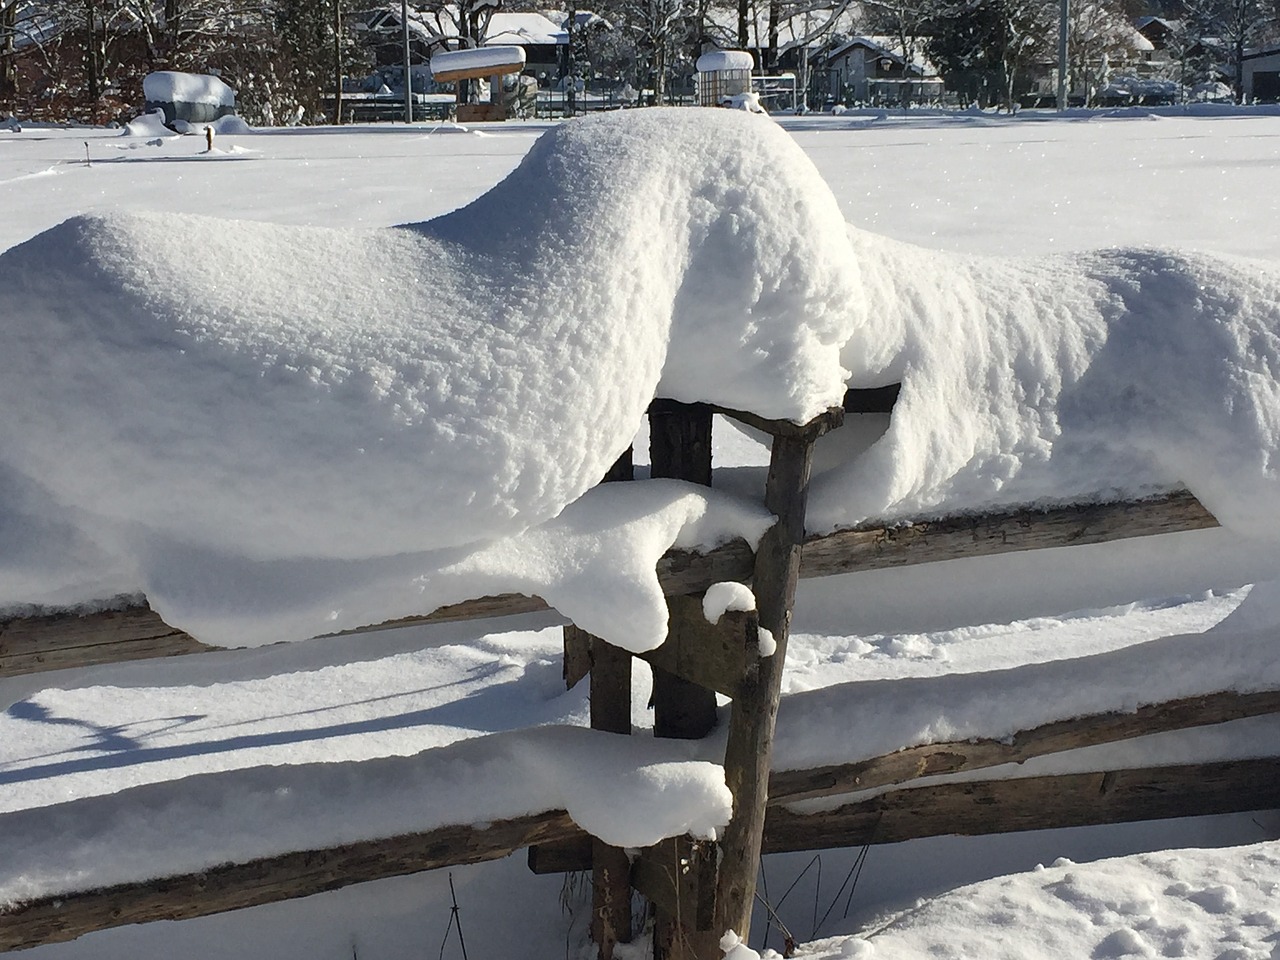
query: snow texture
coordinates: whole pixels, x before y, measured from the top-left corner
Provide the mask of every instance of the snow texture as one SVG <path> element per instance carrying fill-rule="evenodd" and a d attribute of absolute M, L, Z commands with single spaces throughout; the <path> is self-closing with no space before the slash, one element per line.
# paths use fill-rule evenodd
<path fill-rule="evenodd" d="M 170 624 L 179 624 L 206 642 L 231 646 L 252 646 L 284 640 L 296 640 L 411 615 L 470 598 L 515 593 L 540 597 L 584 629 L 625 649 L 641 652 L 657 647 L 667 636 L 668 610 L 654 567 L 670 547 L 705 550 L 738 536 L 754 546 L 775 519 L 759 505 L 733 498 L 699 485 L 669 480 L 598 485 L 544 525 L 481 546 L 353 561 L 302 560 L 250 563 L 240 558 L 182 547 L 158 548 L 146 588 L 151 605 Z"/>
<path fill-rule="evenodd" d="M 733 70 L 753 70 L 755 65 L 753 56 L 749 51 L 735 50 L 711 50 L 700 55 L 696 63 L 696 70 L 700 73 L 706 73 Z"/>
<path fill-rule="evenodd" d="M 1274 587 L 1249 598 L 1219 628 L 1202 633 L 1162 637 L 1101 654 L 971 673 L 847 683 L 789 696 L 781 703 L 775 747 L 775 769 L 800 769 L 867 759 L 917 745 L 982 739 L 998 741 L 1049 722 L 1112 712 L 1132 712 L 1140 707 L 1225 691 L 1248 693 L 1280 689 L 1280 666 L 1274 658 L 1274 621 L 1266 613 L 1277 605 Z M 848 730 L 860 731 L 855 747 L 849 743 Z"/>
<path fill-rule="evenodd" d="M 867 331 L 851 340 L 844 356 L 857 387 L 902 382 L 902 392 L 884 434 L 864 451 L 858 433 L 832 438 L 815 471 L 809 515 L 810 529 L 829 529 L 865 520 L 936 516 L 1009 504 L 1071 502 L 1137 497 L 1185 485 L 1236 534 L 1273 540 L 1280 535 L 1277 464 L 1280 440 L 1280 272 L 1274 263 L 1153 249 L 1120 249 L 1034 259 L 970 258 L 929 251 L 855 231 L 853 235 L 867 308 Z"/>
<path fill-rule="evenodd" d="M 436 53 L 430 60 L 430 68 L 433 76 L 438 77 L 443 74 L 491 68 L 498 72 L 518 72 L 525 64 L 525 50 L 518 46 L 487 46 L 483 47 Z"/>
<path fill-rule="evenodd" d="M 718 623 L 726 611 L 754 611 L 756 607 L 755 597 L 750 587 L 744 584 L 732 581 L 715 583 L 708 588 L 703 598 L 703 610 L 706 620 L 713 624 Z"/>
<path fill-rule="evenodd" d="M 159 71 L 148 74 L 143 81 L 143 91 L 146 101 L 174 103 L 182 102 L 229 106 L 235 106 L 235 91 L 218 77 L 172 71 Z"/>
<path fill-rule="evenodd" d="M 73 568 L 101 549 L 164 611 L 167 586 L 235 568 L 247 584 L 281 560 L 348 561 L 483 545 L 545 523 L 595 484 L 629 442 L 654 395 L 749 409 L 764 416 L 804 421 L 841 399 L 844 376 L 838 353 L 857 323 L 859 298 L 843 224 L 829 191 L 792 139 L 767 121 L 727 111 L 655 110 L 572 122 L 544 134 L 511 176 L 470 206 L 432 221 L 398 229 L 360 232 L 157 215 L 78 216 L 0 255 L 0 288 L 8 293 L 0 351 L 11 363 L 0 383 L 0 403 L 19 414 L 0 422 L 0 469 L 23 489 L 21 502 L 2 504 L 19 529 L 47 533 L 71 516 L 79 533 L 61 544 Z M 51 574 L 53 545 L 18 542 L 17 553 L 38 553 Z M 39 601 L 5 582 L 0 602 Z"/>
<path fill-rule="evenodd" d="M 877 960 L 989 958 L 993 960 L 1057 960 L 1061 958 L 1192 957 L 1225 960 L 1270 960 L 1280 931 L 1275 897 L 1280 888 L 1280 844 L 1271 842 L 1220 850 L 1177 850 L 1078 864 L 1065 860 L 1027 872 L 963 887 L 923 903 L 858 938 L 832 940 L 805 945 L 796 956 L 816 960 L 856 957 Z"/>
<path fill-rule="evenodd" d="M 174 132 L 165 125 L 163 110 L 157 109 L 138 116 L 126 124 L 121 131 L 121 136 L 128 137 L 136 137 L 149 139 L 156 138 L 169 138 L 175 136 Z"/>
<path fill-rule="evenodd" d="M 562 808 L 584 829 L 619 847 L 643 847 L 686 832 L 712 839 L 730 817 L 733 802 L 718 764 L 688 758 L 690 747 L 677 741 L 619 736 L 577 727 L 548 727 L 487 737 L 407 757 L 389 757 L 357 763 L 324 763 L 257 767 L 142 786 L 114 794 L 0 816 L 5 855 L 0 860 L 0 906 L 40 896 L 143 880 L 155 876 L 157 864 L 172 873 L 194 872 L 226 862 L 240 862 L 314 847 L 318 837 L 335 845 L 459 824 L 477 824 Z"/>

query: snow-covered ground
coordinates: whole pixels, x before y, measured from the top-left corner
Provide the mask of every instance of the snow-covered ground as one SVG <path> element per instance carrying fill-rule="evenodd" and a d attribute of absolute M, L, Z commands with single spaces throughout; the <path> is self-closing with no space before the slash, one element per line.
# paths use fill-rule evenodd
<path fill-rule="evenodd" d="M 208 774 L 222 821 L 184 837 L 185 856 L 250 855 L 288 847 L 290 828 L 320 842 L 471 811 L 484 818 L 518 813 L 501 803 L 523 790 L 529 802 L 631 811 L 652 788 L 707 806 L 704 780 L 663 778 L 673 754 L 648 755 L 647 780 L 614 783 L 604 797 L 558 798 L 539 782 L 600 755 L 551 731 L 514 734 L 525 727 L 585 723 L 585 693 L 560 689 L 558 628 L 549 617 L 509 624 L 442 626 L 161 662 L 0 681 L 0 807 L 12 832 L 0 876 L 8 897 L 42 889 L 39 875 L 113 879 L 143 876 L 182 824 L 194 777 Z M 798 606 L 780 734 L 780 763 L 828 762 L 847 738 L 831 718 L 869 725 L 867 754 L 929 737 L 999 735 L 1081 704 L 1133 704 L 1229 686 L 1270 685 L 1265 640 L 1271 596 L 1240 585 L 1280 575 L 1268 543 L 1245 550 L 1225 531 L 808 582 Z M 910 117 L 843 115 L 784 121 L 854 227 L 938 251 L 1021 257 L 1144 244 L 1279 262 L 1280 116 Z M 815 942 L 812 956 L 1273 956 L 1280 917 L 1267 903 L 1280 889 L 1275 817 L 1244 816 L 981 839 L 942 839 L 872 848 L 848 910 L 839 889 L 857 852 L 824 853 L 820 874 L 805 854 L 772 858 L 765 866 L 771 900 L 801 879 L 778 909 L 802 939 L 836 936 L 955 886 L 1018 871 L 1034 871 L 939 898 L 861 939 Z M 0 131 L 0 252 L 78 213 L 204 214 L 307 226 L 379 227 L 428 220 L 471 201 L 514 169 L 547 125 L 516 123 L 470 130 L 446 125 L 264 131 L 215 139 L 129 136 L 91 129 Z M 34 956 L 405 957 L 438 951 L 450 917 L 446 876 L 397 879 L 224 917 L 103 932 Z M 519 859 L 452 871 L 470 955 L 558 957 L 582 942 L 585 891 L 527 873 Z M 1273 753 L 1275 726 L 1257 722 L 1050 763 L 1042 772 Z M 909 678 L 940 707 L 913 718 L 917 697 L 877 704 L 857 682 Z M 717 464 L 747 468 L 766 461 L 764 448 L 731 428 L 719 430 Z M 1250 849 L 1033 869 L 1065 857 L 1079 863 L 1134 851 L 1254 843 Z M 112 849 L 108 824 L 129 824 L 142 800 L 152 834 L 133 830 L 134 850 Z M 965 689 L 1013 711 L 965 711 Z M 646 680 L 637 679 L 635 724 L 648 725 Z M 464 741 L 500 733 L 487 752 L 466 753 Z M 180 254 L 192 240 L 175 217 L 171 242 Z M 1086 664 L 1042 664 L 1095 654 L 1096 684 Z M 445 781 L 415 809 L 413 787 Z M 1239 607 L 1238 626 L 1200 637 Z M 371 773 L 355 765 L 377 757 L 400 758 Z M 1073 690 L 1054 705 L 1038 690 Z M 106 822 L 85 823 L 74 800 Z M 76 830 L 104 844 L 77 848 Z M 1213 658 L 1219 673 L 1194 669 Z"/>

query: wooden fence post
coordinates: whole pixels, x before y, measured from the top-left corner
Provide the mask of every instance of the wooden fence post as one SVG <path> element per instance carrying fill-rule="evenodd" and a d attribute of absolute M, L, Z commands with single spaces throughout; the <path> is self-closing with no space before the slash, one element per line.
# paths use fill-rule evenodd
<path fill-rule="evenodd" d="M 632 926 L 631 893 L 631 865 L 627 852 L 592 837 L 593 893 L 591 935 L 599 960 L 612 960 L 616 943 L 630 943 Z M 627 735 L 631 734 L 631 697 L 632 655 L 598 638 L 591 640 L 590 719 L 592 728 Z"/>
<path fill-rule="evenodd" d="M 841 422 L 843 411 L 834 411 L 804 427 L 779 433 L 774 438 L 764 504 L 779 520 L 765 535 L 757 549 L 754 582 L 759 629 L 771 635 L 775 647 L 769 656 L 758 656 L 747 665 L 740 695 L 733 701 L 724 766 L 726 781 L 734 797 L 734 814 L 722 837 L 715 912 L 717 931 L 735 930 L 745 940 L 748 935 L 761 852 L 773 739 L 780 696 L 785 655 L 805 533 L 805 516 L 814 442 L 822 433 Z"/>
<path fill-rule="evenodd" d="M 632 658 L 630 654 L 571 624 L 564 628 L 564 673 L 567 686 L 572 687 L 588 672 L 590 677 L 590 725 L 594 729 L 625 735 L 631 734 L 631 702 Z M 592 837 L 591 847 L 592 889 L 591 939 L 597 946 L 598 960 L 613 960 L 615 944 L 630 942 L 632 926 L 630 860 L 625 851 Z M 628 481 L 634 479 L 633 450 L 629 447 L 607 472 L 602 482 Z"/>
<path fill-rule="evenodd" d="M 651 477 L 678 479 L 710 486 L 712 471 L 712 409 L 704 404 L 687 404 L 657 399 L 649 409 Z M 654 735 L 662 737 L 698 740 L 710 734 L 717 721 L 716 692 L 654 665 L 653 674 Z M 683 910 L 684 896 L 669 904 L 655 903 L 654 960 L 696 960 L 719 955 L 711 930 L 700 930 L 696 911 Z M 681 881 L 703 877 L 702 887 L 710 886 L 710 876 L 704 869 L 685 873 L 686 866 L 697 858 L 687 838 L 678 838 L 672 845 L 673 852 L 667 870 L 674 873 L 671 882 L 677 890 Z M 687 605 L 671 610 L 670 634 L 681 633 L 678 617 L 701 616 L 700 610 L 690 614 Z M 703 889 L 702 896 L 709 897 L 712 891 Z"/>
<path fill-rule="evenodd" d="M 685 480 L 710 487 L 712 469 L 711 446 L 712 410 L 704 404 L 686 404 L 657 399 L 649 409 L 651 477 Z M 653 673 L 654 732 L 656 736 L 686 739 L 700 739 L 710 733 L 716 722 L 716 693 L 655 666 Z"/>

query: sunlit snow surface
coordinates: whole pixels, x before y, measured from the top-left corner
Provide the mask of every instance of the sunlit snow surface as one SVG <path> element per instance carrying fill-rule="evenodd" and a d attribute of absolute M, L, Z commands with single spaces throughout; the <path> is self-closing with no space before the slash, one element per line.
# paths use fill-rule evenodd
<path fill-rule="evenodd" d="M 0 717 L 0 792 L 19 810 L 204 771 L 413 753 L 464 737 L 542 723 L 583 723 L 582 693 L 558 693 L 558 630 L 474 640 L 474 628 L 431 631 L 212 656 L 201 666 L 162 662 L 0 683 L 0 697 L 16 689 L 20 702 Z M 1280 260 L 1274 180 L 1280 119 L 1265 117 L 992 122 L 855 118 L 792 121 L 797 140 L 831 185 L 845 217 L 853 224 L 936 249 L 1016 255 L 1153 243 Z M 0 199 L 13 214 L 0 219 L 1 249 L 75 214 L 116 209 L 207 213 L 300 224 L 381 226 L 428 219 L 472 199 L 515 166 L 541 128 L 507 124 L 478 135 L 450 127 L 262 132 L 203 156 L 203 139 L 187 138 L 156 145 L 85 131 L 0 132 Z M 1240 592 L 1157 601 L 1240 577 L 1211 561 L 1202 534 L 1165 543 L 1083 550 L 1086 562 L 952 565 L 900 575 L 846 579 L 809 592 L 789 654 L 789 689 L 798 692 L 855 680 L 968 673 L 1103 651 L 1206 629 L 1240 603 Z M 449 886 L 441 875 L 404 879 L 220 918 L 110 932 L 31 955 L 104 958 L 180 952 L 188 956 L 406 957 L 437 953 L 449 919 Z M 915 895 L 1068 856 L 1081 859 L 1136 849 L 1263 840 L 1275 824 L 1245 817 L 1212 826 L 1182 823 L 973 840 L 942 840 L 873 849 L 848 921 L 832 916 L 817 931 L 821 937 L 848 929 L 877 909 L 909 906 Z M 1187 945 L 1211 944 L 1208 956 L 1257 947 L 1245 925 L 1268 929 L 1250 886 L 1232 879 L 1246 867 L 1261 885 L 1280 883 L 1266 862 L 1183 853 L 1184 872 L 1167 884 L 1143 880 L 1137 863 L 1124 882 L 1152 894 L 1137 915 L 1114 909 L 1104 876 L 1074 904 L 1097 903 L 1093 949 L 1098 957 L 1173 945 L 1157 928 L 1173 910 L 1182 917 Z M 535 878 L 516 862 L 455 871 L 470 950 L 554 957 L 580 942 L 583 916 L 559 913 L 559 878 Z M 790 926 L 808 938 L 814 904 L 825 910 L 850 861 L 828 856 L 820 891 L 812 891 L 812 868 L 782 910 Z M 773 860 L 768 880 L 774 898 L 805 867 L 808 855 Z M 1212 914 L 1189 897 L 1210 888 L 1232 888 L 1239 910 Z M 1024 940 L 1047 940 L 1050 917 L 1020 911 L 1014 925 Z M 758 446 L 731 435 L 732 462 L 762 462 Z M 1225 727 L 1205 757 L 1250 739 Z M 636 721 L 645 724 L 646 684 L 637 679 Z M 861 947 L 841 942 L 818 956 L 856 956 Z M 976 934 L 1009 932 L 1009 924 L 970 922 Z M 1032 908 L 1034 880 L 1014 899 Z M 989 943 L 973 946 L 973 955 L 1000 955 Z M 1090 875 L 1081 867 L 1073 883 L 1088 888 Z M 315 737 L 338 732 L 334 749 Z"/>

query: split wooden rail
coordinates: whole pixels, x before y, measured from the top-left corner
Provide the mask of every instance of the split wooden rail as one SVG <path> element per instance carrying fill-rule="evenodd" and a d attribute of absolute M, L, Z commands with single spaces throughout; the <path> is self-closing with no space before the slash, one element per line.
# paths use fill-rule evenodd
<path fill-rule="evenodd" d="M 0 951 L 71 939 L 93 930 L 161 918 L 180 919 L 316 893 L 375 878 L 500 857 L 527 846 L 536 872 L 594 867 L 593 935 L 604 958 L 629 934 L 632 884 L 657 905 L 656 950 L 665 959 L 717 957 L 719 932 L 748 926 L 760 852 L 880 843 L 944 833 L 980 833 L 1280 807 L 1280 760 L 1267 759 L 1012 780 L 945 783 L 911 789 L 910 782 L 921 777 L 980 769 L 1079 747 L 1280 711 L 1280 691 L 1244 695 L 1223 692 L 1123 713 L 1107 713 L 1025 730 L 1008 739 L 910 747 L 886 756 L 813 770 L 770 770 L 771 745 L 794 594 L 799 578 L 1215 527 L 1217 522 L 1189 493 L 1177 492 L 1142 501 L 1028 510 L 898 525 L 873 524 L 824 536 L 805 537 L 804 510 L 813 441 L 843 419 L 838 409 L 802 427 L 704 407 L 657 403 L 651 414 L 653 474 L 709 483 L 712 414 L 735 415 L 774 436 L 765 503 L 780 519 L 754 552 L 741 540 L 703 554 L 671 551 L 659 563 L 659 578 L 671 606 L 671 638 L 647 658 L 655 671 L 655 733 L 700 738 L 716 723 L 716 691 L 732 698 L 725 768 L 736 809 L 718 849 L 678 838 L 643 853 L 637 861 L 583 834 L 561 810 L 481 826 L 459 826 L 228 865 L 197 874 L 56 897 L 0 909 Z M 0 677 L 209 650 L 140 606 L 82 616 L 52 615 L 0 622 Z M 591 725 L 621 734 L 630 733 L 630 656 L 572 627 L 566 628 L 565 678 L 571 683 L 591 674 Z M 470 601 L 378 627 L 502 616 L 546 608 L 541 599 L 508 595 Z M 705 622 L 697 597 L 712 584 L 728 580 L 752 583 L 757 602 L 755 614 L 728 614 L 717 627 Z M 887 413 L 897 391 L 850 391 L 845 413 Z M 812 813 L 796 813 L 784 804 L 865 791 L 875 786 L 889 791 Z M 778 644 L 775 655 L 760 657 L 760 628 Z M 630 463 L 623 462 L 610 479 L 627 479 Z"/>

